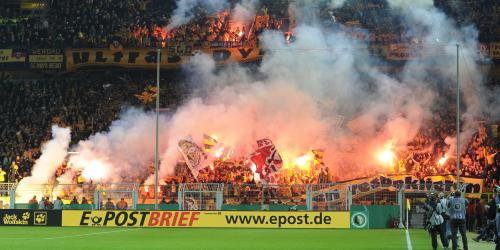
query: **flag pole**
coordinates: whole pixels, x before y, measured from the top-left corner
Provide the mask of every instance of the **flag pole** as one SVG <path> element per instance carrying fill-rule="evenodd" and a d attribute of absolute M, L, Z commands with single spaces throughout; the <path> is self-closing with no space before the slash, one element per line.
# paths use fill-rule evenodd
<path fill-rule="evenodd" d="M 457 154 L 457 190 L 459 189 L 460 181 L 460 151 L 461 153 L 460 146 L 460 92 L 459 71 L 459 45 L 457 42 L 456 47 L 456 78 L 456 126 Z"/>
<path fill-rule="evenodd" d="M 409 220 L 408 222 L 409 214 L 409 209 L 406 209 L 406 229 L 409 229 Z"/>
<path fill-rule="evenodd" d="M 155 193 L 154 191 L 155 197 L 155 210 L 158 210 L 158 193 L 159 185 L 158 181 L 159 159 L 159 107 L 160 85 L 160 60 L 161 50 L 159 47 L 157 50 L 157 75 L 156 88 L 157 86 L 156 95 L 156 112 L 155 145 Z"/>

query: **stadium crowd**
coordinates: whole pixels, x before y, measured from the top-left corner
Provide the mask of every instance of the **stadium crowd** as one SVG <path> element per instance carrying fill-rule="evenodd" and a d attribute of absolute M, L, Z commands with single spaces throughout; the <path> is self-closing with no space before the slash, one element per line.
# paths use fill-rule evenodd
<path fill-rule="evenodd" d="M 45 13 L 26 14 L 16 9 L 0 8 L 0 48 L 57 48 L 76 47 L 103 48 L 111 46 L 140 48 L 164 46 L 168 43 L 210 44 L 214 42 L 236 42 L 255 42 L 259 34 L 268 29 L 274 29 L 286 31 L 293 29 L 295 22 L 288 12 L 289 0 L 271 1 L 261 1 L 252 24 L 246 25 L 234 23 L 228 10 L 215 14 L 207 14 L 206 10 L 196 10 L 201 14 L 188 23 L 167 32 L 166 28 L 175 6 L 175 0 L 51 0 Z M 51 137 L 50 125 L 72 126 L 72 144 L 96 132 L 104 131 L 118 115 L 124 106 L 135 106 L 147 109 L 153 105 L 148 98 L 138 98 L 146 87 L 154 84 L 154 76 L 147 74 L 116 73 L 94 74 L 90 72 L 80 72 L 72 74 L 46 77 L 36 80 L 13 81 L 3 74 L 0 82 L 0 182 L 15 182 L 27 175 L 40 154 L 40 145 Z M 398 17 L 388 7 L 386 1 L 376 0 L 346 1 L 342 8 L 334 9 L 326 7 L 319 10 L 322 21 L 327 25 L 338 26 L 357 39 L 383 44 L 411 41 L 415 39 Z M 435 110 L 436 115 L 426 122 L 429 126 L 423 128 L 405 150 L 397 153 L 398 159 L 394 172 L 414 175 L 418 177 L 437 174 L 455 174 L 456 159 L 450 157 L 443 163 L 438 162 L 450 150 L 445 140 L 456 133 L 451 109 Z M 500 183 L 500 156 L 497 143 L 488 132 L 488 128 L 482 123 L 460 157 L 463 175 L 484 179 L 488 189 Z M 500 32 L 493 24 L 498 23 L 500 8 L 495 1 L 463 1 L 460 12 L 447 0 L 438 0 L 437 5 L 464 25 L 473 23 L 478 27 L 481 41 L 498 41 Z M 257 184 L 252 173 L 242 162 L 230 163 L 222 162 L 201 172 L 198 182 L 216 182 L 239 185 L 249 192 Z M 279 172 L 278 183 L 292 185 L 319 183 L 336 180 L 335 173 L 328 174 L 327 170 L 317 171 L 294 170 Z M 161 80 L 169 84 L 161 88 L 162 106 L 175 108 L 189 93 L 188 88 L 176 81 L 175 77 Z M 194 181 L 184 165 L 168 182 L 170 193 L 179 183 Z M 441 98 L 439 107 L 453 107 L 453 97 Z M 242 193 L 234 190 L 227 192 Z"/>
<path fill-rule="evenodd" d="M 51 0 L 46 13 L 27 15 L 16 9 L 1 8 L 0 33 L 7 35 L 0 37 L 0 47 L 20 46 L 33 48 L 40 47 L 104 47 L 117 45 L 127 47 L 155 47 L 164 42 L 186 42 L 201 43 L 219 41 L 240 42 L 250 40 L 267 29 L 288 30 L 287 26 L 293 28 L 295 22 L 289 18 L 287 8 L 289 1 L 261 1 L 254 23 L 250 27 L 234 25 L 228 10 L 210 16 L 202 9 L 195 12 L 202 13 L 191 21 L 167 33 L 164 28 L 168 23 L 175 5 L 175 1 L 147 0 L 109 0 L 103 1 Z M 115 75 L 108 73 L 103 76 L 81 72 L 61 77 L 52 77 L 31 81 L 11 81 L 2 77 L 0 84 L 0 114 L 2 126 L 0 130 L 0 163 L 6 176 L 5 181 L 15 181 L 28 173 L 40 152 L 40 145 L 50 137 L 50 124 L 71 125 L 73 129 L 73 143 L 95 132 L 105 130 L 116 117 L 124 105 L 145 106 L 151 105 L 149 98 L 138 100 L 134 97 L 146 86 L 151 85 L 154 81 L 152 76 L 132 79 L 131 74 Z M 334 9 L 326 7 L 319 10 L 323 21 L 331 24 L 342 23 L 347 32 L 352 32 L 353 36 L 376 43 L 390 43 L 414 38 L 401 32 L 407 30 L 396 15 L 391 14 L 385 1 L 375 0 L 346 1 L 342 8 Z M 438 162 L 450 148 L 444 141 L 455 133 L 453 111 L 447 110 L 436 110 L 439 114 L 426 123 L 434 126 L 423 128 L 405 151 L 397 152 L 398 158 L 394 173 L 408 173 L 418 176 L 453 173 L 456 160 L 450 157 L 443 163 Z M 463 152 L 461 159 L 464 175 L 486 179 L 488 188 L 499 183 L 500 171 L 495 156 L 495 141 L 487 136 L 486 127 L 482 126 Z M 491 2 L 465 1 L 463 7 L 471 12 L 457 11 L 448 1 L 442 0 L 436 4 L 448 13 L 467 16 L 459 17 L 458 21 L 465 24 L 472 22 L 478 26 L 483 40 L 496 39 L 490 29 L 483 31 L 498 19 L 500 7 Z M 216 167 L 201 173 L 201 182 L 254 182 L 248 170 L 241 163 L 232 166 Z M 279 175 L 280 182 L 290 184 L 304 184 L 325 181 L 325 174 L 295 172 Z M 174 83 L 162 89 L 162 103 L 172 107 L 182 100 L 188 91 Z M 440 106 L 453 107 L 453 103 L 446 103 L 454 98 L 442 98 Z M 369 36 L 360 35 L 358 27 L 370 30 Z M 46 113 L 51 119 L 43 119 L 38 113 Z M 189 179 L 189 173 L 182 176 Z M 484 13 L 484 8 L 492 10 Z M 335 176 L 330 176 L 330 180 L 335 180 Z"/>
<path fill-rule="evenodd" d="M 0 33 L 5 35 L 0 36 L 0 47 L 23 48 L 55 48 L 76 47 L 105 48 L 111 46 L 136 47 L 155 47 L 164 46 L 168 43 L 191 42 L 201 45 L 212 42 L 255 42 L 262 29 L 279 29 L 287 32 L 293 29 L 295 22 L 288 12 L 289 0 L 272 1 L 268 0 L 259 1 L 257 8 L 257 17 L 251 23 L 244 25 L 232 22 L 229 10 L 214 14 L 209 12 L 200 5 L 195 12 L 199 14 L 190 22 L 167 32 L 166 28 L 175 7 L 175 0 L 108 0 L 104 1 L 90 0 L 50 0 L 47 10 L 37 14 L 26 14 L 18 9 L 0 7 Z M 340 27 L 357 39 L 375 43 L 398 43 L 418 40 L 407 28 L 399 16 L 389 9 L 386 1 L 378 0 L 355 0 L 346 2 L 342 7 L 335 9 L 326 4 L 318 8 L 319 15 L 326 26 L 344 24 Z M 479 30 L 479 38 L 481 42 L 500 41 L 498 24 L 500 13 L 500 5 L 494 1 L 482 1 L 468 0 L 457 6 L 448 0 L 438 0 L 435 4 L 449 15 L 453 16 L 458 23 L 464 26 L 473 23 Z M 237 1 L 231 0 L 230 3 L 233 7 Z"/>
<path fill-rule="evenodd" d="M 115 0 L 103 1 L 87 0 L 83 1 L 75 0 L 65 0 L 61 1 L 50 1 L 47 13 L 43 15 L 31 16 L 15 15 L 11 9 L 2 10 L 7 14 L 0 24 L 0 32 L 7 35 L 0 37 L 0 47 L 41 48 L 63 48 L 67 47 L 80 48 L 103 48 L 111 46 L 119 46 L 136 48 L 165 46 L 169 43 L 190 42 L 200 45 L 212 42 L 244 42 L 250 40 L 250 31 L 251 25 L 233 24 L 230 17 L 231 13 L 227 10 L 214 14 L 209 14 L 201 5 L 196 11 L 197 15 L 193 21 L 175 28 L 167 32 L 166 27 L 175 5 L 175 1 L 145 0 Z M 266 28 L 279 28 L 279 19 L 275 16 L 269 17 L 267 6 L 263 4 L 265 17 L 260 20 L 259 27 Z M 259 32 L 256 26 L 254 32 Z M 256 40 L 254 35 L 252 40 Z"/>
<path fill-rule="evenodd" d="M 107 73 L 99 75 L 81 72 L 68 76 L 53 76 L 31 81 L 16 81 L 3 74 L 0 83 L 0 165 L 6 174 L 4 182 L 15 182 L 28 174 L 35 161 L 40 155 L 40 147 L 43 142 L 51 138 L 51 125 L 72 126 L 72 142 L 76 143 L 94 133 L 105 130 L 117 117 L 124 107 L 133 106 L 149 109 L 152 103 L 145 103 L 136 96 L 141 94 L 146 86 L 152 85 L 154 77 L 146 73 L 129 75 L 128 73 Z M 175 75 L 171 74 L 162 78 L 161 101 L 163 107 L 175 107 L 188 94 L 186 85 L 174 84 Z M 47 114 L 42 116 L 36 114 Z"/>

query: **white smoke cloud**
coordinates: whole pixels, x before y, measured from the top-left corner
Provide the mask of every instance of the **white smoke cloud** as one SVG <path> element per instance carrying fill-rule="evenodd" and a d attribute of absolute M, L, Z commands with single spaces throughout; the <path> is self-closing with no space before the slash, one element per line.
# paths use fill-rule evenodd
<path fill-rule="evenodd" d="M 432 70 L 438 72 L 437 76 L 448 82 L 444 87 L 456 94 L 457 89 L 456 85 L 457 73 L 457 56 L 459 60 L 458 65 L 458 69 L 461 98 L 461 134 L 460 143 L 462 152 L 478 128 L 477 118 L 485 115 L 498 108 L 487 104 L 488 95 L 485 90 L 483 75 L 480 70 L 477 62 L 480 58 L 477 52 L 478 44 L 478 32 L 473 26 L 459 27 L 455 27 L 455 22 L 447 17 L 445 14 L 435 8 L 425 8 L 415 8 L 402 10 L 412 28 L 418 27 L 426 31 L 415 32 L 423 38 L 420 49 L 425 58 L 407 63 L 406 71 L 407 75 L 411 74 L 413 78 L 424 79 L 430 74 L 422 74 L 420 70 L 424 64 L 431 72 L 430 65 L 437 65 Z M 451 156 L 456 156 L 456 139 L 447 138 L 447 143 L 451 146 L 447 154 Z M 459 45 L 459 53 L 457 54 L 457 45 Z"/>
<path fill-rule="evenodd" d="M 64 161 L 67 154 L 69 145 L 71 140 L 71 132 L 69 128 L 63 128 L 53 125 L 52 128 L 52 139 L 42 145 L 41 150 L 41 156 L 35 163 L 30 176 L 22 179 L 18 185 L 17 194 L 20 198 L 21 202 L 27 202 L 31 195 L 36 195 L 39 197 L 45 195 L 43 191 L 42 184 L 52 183 L 57 169 Z"/>
<path fill-rule="evenodd" d="M 231 18 L 234 22 L 242 24 L 248 24 L 252 22 L 256 12 L 256 8 L 259 2 L 258 0 L 242 0 L 241 2 L 236 4 L 232 11 L 232 18 Z"/>
<path fill-rule="evenodd" d="M 424 8 L 428 9 L 433 7 L 434 3 L 433 0 L 411 0 L 413 1 L 405 0 L 387 0 L 387 1 L 392 8 L 410 9 L 413 8 Z"/>
<path fill-rule="evenodd" d="M 190 20 L 194 18 L 196 13 L 194 13 L 196 7 L 200 7 L 204 9 L 208 14 L 213 14 L 222 10 L 228 7 L 228 4 L 226 0 L 177 0 L 176 5 L 177 7 L 174 11 L 169 24 L 165 30 L 169 31 L 189 22 Z"/>
<path fill-rule="evenodd" d="M 88 140 L 80 141 L 74 149 L 78 154 L 70 156 L 69 162 L 73 167 L 82 171 L 82 176 L 88 180 L 108 182 L 135 182 L 137 178 L 143 178 L 148 174 L 147 163 L 154 161 L 155 149 L 155 114 L 151 112 L 146 113 L 137 109 L 129 109 L 120 116 L 120 119 L 112 123 L 108 132 L 102 132 L 91 136 Z M 166 128 L 167 121 L 165 116 L 161 116 L 160 124 L 160 149 L 165 150 Z"/>

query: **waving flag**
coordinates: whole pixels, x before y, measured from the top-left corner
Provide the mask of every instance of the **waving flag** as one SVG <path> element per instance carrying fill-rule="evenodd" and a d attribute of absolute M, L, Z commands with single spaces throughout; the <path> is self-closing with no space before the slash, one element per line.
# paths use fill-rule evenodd
<path fill-rule="evenodd" d="M 183 156 L 191 172 L 195 178 L 196 180 L 200 170 L 204 167 L 204 163 L 207 158 L 207 156 L 202 149 L 202 148 L 193 142 L 188 140 L 180 140 L 178 144 L 178 148 L 181 153 Z"/>
<path fill-rule="evenodd" d="M 203 142 L 205 151 L 208 152 L 219 142 L 216 139 L 208 135 L 204 134 L 203 137 Z"/>
<path fill-rule="evenodd" d="M 258 149 L 250 156 L 250 160 L 255 164 L 256 168 L 255 172 L 259 174 L 261 180 L 269 181 L 274 174 L 281 169 L 282 165 L 282 159 L 271 140 L 267 138 L 257 141 Z"/>
<path fill-rule="evenodd" d="M 314 163 L 316 166 L 319 165 L 324 165 L 324 160 L 323 162 L 324 154 L 324 150 L 320 149 L 316 149 L 318 150 L 311 150 L 314 155 Z"/>

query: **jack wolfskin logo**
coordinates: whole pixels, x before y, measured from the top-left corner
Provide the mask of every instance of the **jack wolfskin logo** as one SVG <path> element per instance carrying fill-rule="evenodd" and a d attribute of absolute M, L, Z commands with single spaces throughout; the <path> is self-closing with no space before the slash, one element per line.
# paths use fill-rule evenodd
<path fill-rule="evenodd" d="M 34 212 L 34 225 L 47 225 L 47 213 L 45 212 Z"/>

